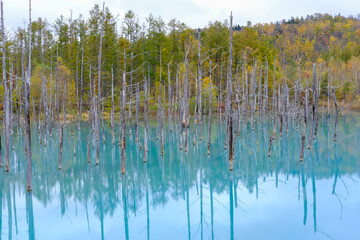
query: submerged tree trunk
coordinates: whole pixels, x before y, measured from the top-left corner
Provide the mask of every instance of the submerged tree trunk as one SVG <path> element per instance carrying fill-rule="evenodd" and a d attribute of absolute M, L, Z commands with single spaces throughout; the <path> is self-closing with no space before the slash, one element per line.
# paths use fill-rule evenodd
<path fill-rule="evenodd" d="M 211 146 L 211 127 L 212 109 L 212 68 L 211 61 L 210 59 L 209 68 L 209 95 L 209 118 L 208 135 L 208 155 L 210 154 Z"/>
<path fill-rule="evenodd" d="M 171 85 L 170 66 L 170 62 L 168 65 L 168 109 L 168 120 L 169 128 L 169 132 L 172 132 L 173 125 L 172 124 L 172 106 L 172 92 Z"/>
<path fill-rule="evenodd" d="M 143 160 L 144 164 L 146 162 L 146 158 L 148 150 L 147 134 L 148 126 L 148 97 L 147 92 L 148 94 L 147 83 L 147 79 L 148 78 L 144 77 L 144 92 L 145 96 L 144 113 L 145 117 L 144 134 L 144 155 Z"/>
<path fill-rule="evenodd" d="M 104 26 L 104 7 L 105 3 L 103 3 L 103 8 L 101 21 L 100 32 L 99 52 L 98 59 L 98 87 L 97 106 L 97 119 L 96 123 L 97 139 L 96 159 L 96 165 L 100 164 L 99 163 L 100 139 L 100 131 L 101 133 L 100 127 L 101 107 L 101 78 L 102 58 L 102 45 Z"/>
<path fill-rule="evenodd" d="M 304 151 L 306 135 L 307 121 L 308 121 L 307 116 L 307 109 L 308 101 L 307 103 L 308 97 L 308 89 L 305 90 L 304 105 L 304 114 L 302 134 L 301 141 L 300 159 L 300 163 L 301 162 L 303 161 Z"/>
<path fill-rule="evenodd" d="M 3 166 L 3 162 L 2 151 L 1 136 L 1 133 L 0 135 L 0 168 L 4 167 Z"/>
<path fill-rule="evenodd" d="M 334 101 L 336 115 L 335 116 L 335 123 L 334 138 L 333 140 L 336 141 L 337 133 L 338 116 L 338 111 L 339 113 L 338 106 L 336 100 L 336 93 L 334 88 L 332 88 L 333 101 Z"/>
<path fill-rule="evenodd" d="M 140 102 L 139 87 L 139 83 L 137 83 L 136 86 L 136 124 L 135 129 L 136 127 L 135 132 L 136 130 L 135 135 L 135 142 L 138 142 L 139 136 L 139 106 Z"/>
<path fill-rule="evenodd" d="M 4 99 L 5 97 L 4 106 L 4 117 L 5 139 L 5 171 L 8 172 L 9 170 L 9 147 L 10 141 L 9 143 L 10 135 L 10 121 L 9 117 L 10 112 L 9 105 L 9 92 L 7 80 L 6 75 L 6 53 L 5 42 L 6 40 L 4 23 L 3 6 L 3 1 L 1 1 L 1 16 L 2 48 L 2 66 L 4 93 Z"/>
<path fill-rule="evenodd" d="M 90 134 L 88 134 L 87 139 L 87 162 L 90 163 Z"/>
<path fill-rule="evenodd" d="M 125 73 L 126 65 L 126 61 L 124 61 L 123 81 L 122 86 L 122 122 L 121 126 L 122 132 L 122 136 L 121 155 L 121 173 L 124 174 L 125 174 L 125 151 L 126 129 L 126 71 Z M 125 50 L 124 52 L 124 58 L 125 56 Z"/>
<path fill-rule="evenodd" d="M 198 112 L 199 130 L 199 140 L 202 140 L 202 87 L 201 89 L 202 81 L 201 62 L 201 52 L 200 48 L 201 44 L 200 37 L 200 30 L 198 30 L 198 62 L 199 60 L 198 67 Z"/>
<path fill-rule="evenodd" d="M 31 145 L 30 124 L 30 89 L 31 67 L 31 37 L 29 39 L 29 59 L 25 85 L 24 100 L 25 107 L 24 108 L 25 132 L 25 152 L 27 156 L 27 189 L 28 191 L 32 191 L 32 166 Z M 31 0 L 29 0 L 29 36 L 31 36 L 31 4 Z"/>
<path fill-rule="evenodd" d="M 188 53 L 187 51 L 185 58 L 185 77 L 184 86 L 183 103 L 184 113 L 182 121 L 182 127 L 184 131 L 185 129 L 185 152 L 187 152 L 188 148 L 188 110 L 189 112 L 188 105 Z"/>
<path fill-rule="evenodd" d="M 59 148 L 59 165 L 58 169 L 61 170 L 62 168 L 62 158 L 63 142 L 63 132 L 64 124 L 61 124 L 59 128 L 61 129 L 59 129 L 60 133 Z"/>
<path fill-rule="evenodd" d="M 229 61 L 229 75 L 228 77 L 229 81 L 228 90 L 229 98 L 228 96 L 229 102 L 229 107 L 228 105 L 229 110 L 228 117 L 228 121 L 229 141 L 229 170 L 232 171 L 233 169 L 233 122 L 233 118 L 232 99 L 232 23 L 233 19 L 231 11 L 230 20 L 230 42 Z"/>
<path fill-rule="evenodd" d="M 111 69 L 111 75 L 112 79 L 111 88 L 111 128 L 112 140 L 112 144 L 115 145 L 115 140 L 114 123 L 114 76 L 113 69 Z"/>

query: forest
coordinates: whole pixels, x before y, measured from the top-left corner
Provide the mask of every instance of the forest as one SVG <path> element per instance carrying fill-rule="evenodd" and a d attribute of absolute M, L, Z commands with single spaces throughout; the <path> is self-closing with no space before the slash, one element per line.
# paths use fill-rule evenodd
<path fill-rule="evenodd" d="M 194 121 L 192 144 L 203 138 L 203 125 L 208 115 L 208 155 L 211 150 L 211 119 L 215 117 L 226 125 L 225 149 L 229 149 L 229 170 L 233 168 L 234 138 L 240 135 L 242 124 L 249 122 L 254 131 L 255 121 L 270 118 L 274 124 L 273 135 L 269 141 L 268 157 L 279 126 L 280 137 L 293 119 L 297 126 L 303 117 L 302 152 L 305 144 L 306 127 L 311 124 L 308 140 L 308 148 L 316 137 L 319 112 L 328 114 L 336 112 L 334 142 L 336 138 L 337 112 L 347 109 L 359 109 L 360 94 L 360 20 L 356 17 L 344 17 L 340 15 L 317 14 L 269 23 L 241 26 L 229 20 L 211 22 L 203 28 L 192 29 L 174 18 L 167 23 L 160 17 L 156 17 L 151 14 L 141 23 L 133 11 L 129 10 L 120 18 L 106 6 L 95 5 L 89 12 L 89 18 L 69 16 L 59 16 L 53 24 L 44 19 L 31 20 L 31 6 L 30 2 L 28 26 L 20 27 L 14 32 L 6 30 L 1 6 L 2 82 L 0 89 L 5 145 L 5 171 L 9 171 L 9 150 L 14 148 L 12 138 L 20 135 L 24 126 L 25 150 L 28 161 L 28 190 L 31 190 L 31 129 L 36 128 L 39 143 L 45 146 L 54 131 L 59 135 L 59 171 L 62 167 L 63 129 L 70 126 L 72 131 L 81 131 L 82 123 L 89 125 L 92 129 L 87 138 L 87 161 L 90 162 L 90 151 L 96 144 L 96 166 L 99 162 L 99 151 L 101 139 L 105 143 L 105 127 L 110 126 L 112 143 L 121 146 L 121 171 L 125 174 L 125 134 L 135 134 L 135 142 L 141 142 L 139 147 L 144 149 L 143 161 L 146 161 L 149 118 L 157 121 L 156 137 L 160 142 L 162 156 L 164 152 L 164 131 L 179 132 L 181 149 L 188 150 L 190 120 Z M 141 125 L 145 131 L 139 135 Z M 300 153 L 300 162 L 304 154 Z"/>

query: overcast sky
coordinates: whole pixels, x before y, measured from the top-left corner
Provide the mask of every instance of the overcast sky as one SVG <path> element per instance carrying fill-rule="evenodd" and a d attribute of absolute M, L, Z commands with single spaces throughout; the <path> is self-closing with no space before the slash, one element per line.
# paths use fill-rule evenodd
<path fill-rule="evenodd" d="M 120 21 L 127 10 L 133 10 L 138 17 L 141 23 L 144 22 L 146 17 L 151 13 L 155 16 L 161 16 L 167 23 L 170 19 L 175 18 L 193 28 L 202 27 L 206 26 L 209 22 L 217 20 L 224 21 L 230 15 L 230 11 L 233 11 L 234 19 L 234 24 L 246 25 L 247 21 L 251 21 L 253 24 L 258 23 L 273 22 L 283 19 L 288 19 L 292 16 L 306 16 L 307 14 L 320 13 L 340 14 L 346 16 L 360 14 L 360 0 L 299 0 L 295 1 L 291 0 L 105 0 L 105 5 L 109 7 L 113 15 L 119 15 Z M 89 10 L 97 3 L 101 5 L 104 0 L 32 0 L 32 15 L 34 20 L 40 17 L 45 18 L 52 24 L 56 18 L 62 14 L 66 17 L 70 17 L 70 8 L 73 12 L 74 19 L 80 14 L 88 17 Z M 4 11 L 6 28 L 14 31 L 18 26 L 22 26 L 27 23 L 28 15 L 28 0 L 4 0 Z"/>

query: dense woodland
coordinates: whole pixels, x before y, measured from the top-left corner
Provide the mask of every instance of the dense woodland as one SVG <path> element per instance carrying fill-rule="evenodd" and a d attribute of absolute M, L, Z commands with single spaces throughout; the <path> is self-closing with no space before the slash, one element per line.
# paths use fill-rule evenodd
<path fill-rule="evenodd" d="M 80 131 L 82 121 L 89 123 L 92 130 L 87 139 L 89 163 L 91 140 L 96 147 L 96 164 L 99 164 L 99 147 L 101 139 L 105 142 L 104 128 L 108 119 L 111 130 L 112 143 L 121 146 L 121 170 L 125 174 L 125 134 L 135 134 L 135 141 L 143 143 L 144 163 L 146 159 L 149 116 L 158 120 L 157 137 L 161 145 L 161 155 L 164 155 L 164 127 L 170 132 L 179 132 L 180 148 L 188 149 L 190 119 L 194 120 L 193 141 L 202 140 L 202 123 L 209 119 L 208 154 L 211 148 L 211 119 L 215 117 L 226 126 L 225 148 L 229 150 L 229 169 L 232 170 L 233 138 L 241 134 L 241 127 L 249 121 L 253 130 L 255 120 L 271 116 L 274 123 L 273 137 L 270 137 L 268 156 L 279 125 L 280 137 L 291 121 L 299 125 L 298 119 L 304 118 L 300 158 L 302 162 L 307 124 L 312 123 L 308 138 L 308 149 L 316 136 L 318 121 L 318 107 L 323 106 L 322 112 L 331 113 L 330 103 L 335 105 L 336 116 L 334 140 L 336 140 L 337 113 L 342 109 L 359 106 L 360 81 L 360 22 L 359 18 L 316 14 L 310 16 L 271 23 L 241 26 L 232 23 L 232 16 L 223 22 L 211 22 L 204 28 L 192 29 L 174 18 L 166 24 L 162 18 L 149 15 L 142 24 L 134 12 L 129 11 L 123 16 L 118 16 L 105 6 L 96 5 L 90 10 L 89 19 L 85 19 L 81 16 L 61 16 L 52 24 L 41 18 L 31 22 L 31 11 L 29 11 L 29 26 L 20 27 L 14 32 L 6 31 L 3 16 L 1 21 L 2 61 L 1 71 L 3 78 L 0 94 L 2 99 L 5 139 L 5 172 L 9 167 L 10 137 L 24 125 L 29 172 L 27 189 L 31 191 L 31 151 L 30 122 L 37 130 L 40 144 L 46 145 L 54 130 L 59 136 L 59 170 L 62 167 L 63 128 L 71 122 L 76 123 L 76 129 Z M 139 131 L 140 124 L 144 130 L 140 140 Z M 117 134 L 115 126 L 121 126 Z"/>

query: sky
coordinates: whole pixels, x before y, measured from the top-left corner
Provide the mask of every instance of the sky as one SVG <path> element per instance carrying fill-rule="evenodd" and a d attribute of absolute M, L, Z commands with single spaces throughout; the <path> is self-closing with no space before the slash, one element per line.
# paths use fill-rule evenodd
<path fill-rule="evenodd" d="M 111 11 L 121 22 L 124 15 L 127 10 L 133 10 L 139 19 L 140 23 L 145 22 L 145 18 L 151 13 L 156 17 L 161 16 L 167 23 L 170 19 L 175 18 L 180 21 L 193 28 L 201 28 L 217 20 L 222 22 L 229 17 L 231 11 L 233 12 L 234 20 L 234 25 L 246 25 L 249 20 L 252 24 L 261 23 L 273 22 L 284 19 L 288 19 L 292 16 L 297 17 L 305 16 L 309 14 L 320 13 L 340 14 L 344 16 L 354 15 L 355 16 L 360 13 L 360 0 L 284 0 L 104 0 L 32 0 L 32 19 L 35 20 L 39 17 L 46 18 L 51 25 L 61 14 L 68 18 L 70 17 L 70 9 L 73 13 L 73 18 L 77 18 L 81 14 L 87 18 L 90 9 L 96 4 L 102 5 L 103 1 Z M 8 30 L 14 31 L 20 26 L 27 24 L 28 14 L 28 0 L 3 0 L 4 6 L 5 25 Z"/>

